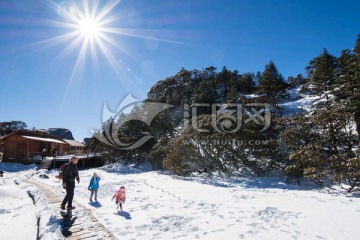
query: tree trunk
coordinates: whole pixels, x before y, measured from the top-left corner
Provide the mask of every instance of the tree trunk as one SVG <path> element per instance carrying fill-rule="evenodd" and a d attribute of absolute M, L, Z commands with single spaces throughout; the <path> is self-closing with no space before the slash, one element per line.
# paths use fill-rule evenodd
<path fill-rule="evenodd" d="M 356 128 L 359 138 L 360 136 L 360 110 L 356 110 L 354 115 L 354 119 L 356 124 Z"/>

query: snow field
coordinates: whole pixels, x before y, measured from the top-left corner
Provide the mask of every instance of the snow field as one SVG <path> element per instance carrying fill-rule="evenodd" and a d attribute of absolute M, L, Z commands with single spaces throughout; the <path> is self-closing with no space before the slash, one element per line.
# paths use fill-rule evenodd
<path fill-rule="evenodd" d="M 292 185 L 288 186 L 281 182 L 273 184 L 274 180 L 265 178 L 258 184 L 251 184 L 221 183 L 214 181 L 214 184 L 206 184 L 190 178 L 179 178 L 157 172 L 131 172 L 121 169 L 117 172 L 110 171 L 105 167 L 95 170 L 101 178 L 98 196 L 98 203 L 90 203 L 87 187 L 94 170 L 80 171 L 81 183 L 76 186 L 75 200 L 91 208 L 94 214 L 104 226 L 108 228 L 118 239 L 173 239 L 309 239 L 354 239 L 357 233 L 356 221 L 360 216 L 359 198 L 347 195 L 337 190 L 313 189 L 305 185 L 296 186 Z M 118 212 L 114 201 L 111 201 L 112 196 L 121 185 L 126 186 L 127 200 L 123 207 L 124 212 Z M 53 180 L 56 173 L 50 173 L 50 179 L 40 179 L 46 184 L 59 187 L 60 183 Z"/>
<path fill-rule="evenodd" d="M 36 165 L 31 165 L 25 166 L 21 164 L 4 163 L 0 163 L 1 170 L 5 171 L 4 177 L 0 178 L 0 233 L 1 239 L 21 240 L 24 239 L 36 239 L 38 235 L 42 240 L 59 240 L 64 239 L 61 233 L 58 221 L 54 212 L 49 206 L 38 189 L 26 183 L 26 180 L 32 177 L 36 172 Z"/>
<path fill-rule="evenodd" d="M 356 239 L 360 232 L 357 222 L 360 216 L 360 198 L 355 194 L 350 194 L 335 188 L 321 188 L 305 182 L 301 185 L 285 185 L 280 178 L 261 178 L 228 180 L 202 177 L 181 178 L 154 171 L 135 171 L 128 168 L 103 168 L 80 171 L 81 183 L 76 185 L 75 200 L 92 212 L 95 217 L 119 239 L 234 239 L 327 239 Z M 45 239 L 62 239 L 54 212 L 58 209 L 52 209 L 44 200 L 38 189 L 25 183 L 24 179 L 29 178 L 47 185 L 63 196 L 64 192 L 55 176 L 58 171 L 41 171 L 36 173 L 34 169 L 14 169 L 11 173 L 6 172 L 5 177 L 0 179 L 0 235 L 10 239 L 27 239 L 30 235 L 36 237 L 36 226 L 37 216 L 40 216 L 40 235 Z M 87 189 L 91 176 L 95 170 L 101 178 L 97 201 L 93 203 L 89 202 L 90 193 Z M 110 200 L 114 193 L 122 184 L 126 187 L 127 199 L 122 212 L 116 210 L 115 201 Z M 78 206 L 76 214 L 83 227 L 91 227 L 91 220 L 82 216 L 82 206 Z M 29 191 L 35 197 L 35 206 L 27 193 Z M 48 174 L 49 179 L 41 178 L 40 174 Z"/>

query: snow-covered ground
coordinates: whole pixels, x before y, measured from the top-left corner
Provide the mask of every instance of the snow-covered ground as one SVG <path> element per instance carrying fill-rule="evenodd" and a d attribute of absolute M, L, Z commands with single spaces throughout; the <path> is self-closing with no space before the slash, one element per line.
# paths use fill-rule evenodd
<path fill-rule="evenodd" d="M 80 171 L 81 183 L 76 185 L 75 200 L 91 210 L 97 219 L 119 239 L 285 239 L 358 239 L 360 232 L 358 224 L 360 217 L 360 199 L 357 195 L 349 194 L 342 190 L 334 188 L 320 188 L 310 183 L 299 185 L 286 185 L 282 179 L 272 178 L 237 179 L 228 180 L 202 177 L 181 178 L 154 171 L 139 171 L 121 166 L 106 167 Z M 4 178 L 0 178 L 0 239 L 35 239 L 37 232 L 36 224 L 37 216 L 41 216 L 40 233 L 44 239 L 60 239 L 58 222 L 54 214 L 54 209 L 47 205 L 40 192 L 22 181 L 28 177 L 58 189 L 61 189 L 59 180 L 55 179 L 56 171 L 46 172 L 50 179 L 41 178 L 33 166 L 24 167 L 17 164 L 12 165 L 0 163 L 0 169 L 6 171 Z M 101 176 L 98 203 L 90 203 L 87 187 L 94 170 Z M 117 212 L 112 196 L 121 185 L 126 186 L 127 198 L 123 212 Z M 29 190 L 39 202 L 35 206 L 28 194 Z"/>
<path fill-rule="evenodd" d="M 26 180 L 35 176 L 36 172 L 36 165 L 25 165 L 14 163 L 0 163 L 0 170 L 4 171 L 4 176 L 0 178 L 0 238 L 5 240 L 9 239 L 13 240 L 32 239 L 36 239 L 38 237 L 44 240 L 52 240 L 63 239 L 58 220 L 55 212 L 46 201 L 39 190 L 33 186 L 26 183 Z"/>
<path fill-rule="evenodd" d="M 280 103 L 279 105 L 283 110 L 284 115 L 287 116 L 294 115 L 298 115 L 299 113 L 310 112 L 319 101 L 323 101 L 321 97 L 317 95 L 315 95 L 300 93 L 301 89 L 302 89 L 303 85 L 299 85 L 294 87 L 287 90 L 287 94 L 289 95 L 289 98 Z"/>

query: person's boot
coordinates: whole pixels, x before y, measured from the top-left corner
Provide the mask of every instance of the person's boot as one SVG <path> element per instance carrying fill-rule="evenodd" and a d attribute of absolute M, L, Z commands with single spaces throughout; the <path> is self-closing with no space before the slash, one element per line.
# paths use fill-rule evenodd
<path fill-rule="evenodd" d="M 72 210 L 76 208 L 73 206 L 69 206 L 68 205 L 67 210 Z"/>
<path fill-rule="evenodd" d="M 65 205 L 61 204 L 60 206 L 61 210 L 65 210 Z"/>

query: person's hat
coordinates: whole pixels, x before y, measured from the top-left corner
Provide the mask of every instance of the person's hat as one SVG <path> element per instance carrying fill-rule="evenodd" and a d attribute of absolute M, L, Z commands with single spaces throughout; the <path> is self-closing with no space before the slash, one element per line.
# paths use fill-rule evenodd
<path fill-rule="evenodd" d="M 71 161 L 75 159 L 77 159 L 78 161 L 79 158 L 75 156 L 72 156 L 69 161 Z"/>

